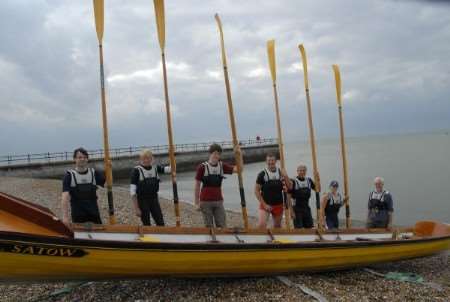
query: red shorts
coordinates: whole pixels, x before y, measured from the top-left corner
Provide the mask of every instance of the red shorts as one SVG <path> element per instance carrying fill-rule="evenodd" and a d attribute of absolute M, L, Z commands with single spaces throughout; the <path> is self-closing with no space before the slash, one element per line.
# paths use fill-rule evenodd
<path fill-rule="evenodd" d="M 280 205 L 270 205 L 271 208 L 270 213 L 271 214 L 274 216 L 278 216 L 282 215 L 284 210 L 284 205 L 282 204 L 278 204 Z M 262 205 L 260 202 L 259 209 L 262 210 L 266 210 Z"/>

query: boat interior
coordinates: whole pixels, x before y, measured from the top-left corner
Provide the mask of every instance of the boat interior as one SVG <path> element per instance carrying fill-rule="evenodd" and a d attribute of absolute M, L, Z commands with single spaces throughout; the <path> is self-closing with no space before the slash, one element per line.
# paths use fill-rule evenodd
<path fill-rule="evenodd" d="M 284 243 L 346 241 L 368 241 L 405 240 L 434 237 L 445 237 L 450 236 L 450 225 L 429 221 L 422 221 L 417 223 L 412 227 L 399 227 L 391 230 L 381 229 L 356 228 L 322 231 L 320 232 L 316 229 L 260 229 L 226 228 L 222 229 L 216 228 L 192 227 L 170 227 L 127 225 L 120 224 L 112 225 L 80 224 L 65 225 L 49 209 L 7 194 L 0 192 L 0 231 L 5 232 L 23 233 L 36 235 L 104 241 L 140 242 L 199 243 Z"/>

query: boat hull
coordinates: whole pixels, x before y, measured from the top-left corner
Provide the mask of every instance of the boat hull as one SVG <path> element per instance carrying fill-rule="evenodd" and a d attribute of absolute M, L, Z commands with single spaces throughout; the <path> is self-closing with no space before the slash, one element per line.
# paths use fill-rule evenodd
<path fill-rule="evenodd" d="M 325 242 L 293 244 L 274 243 L 260 244 L 189 244 L 147 243 L 91 242 L 87 240 L 71 240 L 52 237 L 34 239 L 20 234 L 7 235 L 3 234 L 0 241 L 0 280 L 20 280 L 119 279 L 170 276 L 174 277 L 191 276 L 243 276 L 281 274 L 294 272 L 335 270 L 427 256 L 435 254 L 450 248 L 450 237 L 445 237 L 403 241 L 361 242 Z"/>
<path fill-rule="evenodd" d="M 347 229 L 322 232 L 318 230 L 254 229 L 213 229 L 189 227 L 159 227 L 124 225 L 94 225 L 90 224 L 66 226 L 48 209 L 0 192 L 0 280 L 22 281 L 29 280 L 119 279 L 169 276 L 176 277 L 246 276 L 280 274 L 304 271 L 315 271 L 334 270 L 432 255 L 450 249 L 450 225 L 431 221 L 416 222 L 415 227 L 387 229 Z"/>

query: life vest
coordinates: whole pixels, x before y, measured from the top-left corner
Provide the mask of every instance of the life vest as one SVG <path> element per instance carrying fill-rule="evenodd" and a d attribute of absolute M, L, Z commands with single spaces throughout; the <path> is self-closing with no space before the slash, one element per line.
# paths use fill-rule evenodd
<path fill-rule="evenodd" d="M 342 206 L 343 205 L 343 201 L 342 197 L 340 193 L 338 193 L 337 199 L 335 199 L 332 193 L 328 193 L 328 199 L 327 203 L 325 207 L 325 213 L 328 215 L 337 214 Z"/>
<path fill-rule="evenodd" d="M 386 202 L 385 201 L 385 195 L 390 193 L 388 191 L 384 191 L 380 193 L 378 193 L 374 191 L 372 191 L 369 195 L 369 209 L 377 211 L 384 211 L 388 210 L 388 206 Z"/>
<path fill-rule="evenodd" d="M 311 196 L 312 185 L 312 181 L 311 178 L 307 177 L 303 180 L 300 180 L 297 176 L 293 181 L 293 185 L 292 196 L 295 200 L 295 205 L 297 206 L 304 207 L 308 206 L 309 200 Z"/>
<path fill-rule="evenodd" d="M 202 178 L 203 187 L 221 187 L 224 177 L 223 164 L 220 160 L 216 166 L 211 165 L 208 161 L 205 162 L 201 164 L 204 166 L 204 174 Z"/>
<path fill-rule="evenodd" d="M 280 203 L 283 199 L 282 194 L 283 188 L 283 184 L 281 175 L 281 171 L 278 167 L 274 173 L 266 168 L 263 170 L 264 174 L 264 183 L 261 188 L 263 199 L 270 205 L 274 205 Z"/>
<path fill-rule="evenodd" d="M 97 200 L 97 193 L 96 195 L 97 186 L 95 176 L 95 170 L 92 168 L 88 168 L 87 173 L 82 174 L 78 172 L 78 171 L 74 169 L 68 170 L 68 174 L 69 172 L 71 176 L 70 188 L 71 186 L 71 201 L 81 201 L 85 202 L 89 201 L 91 202 Z"/>
<path fill-rule="evenodd" d="M 140 165 L 135 167 L 139 172 L 139 180 L 137 185 L 137 189 L 136 191 L 138 198 L 147 197 L 151 198 L 156 196 L 159 190 L 159 185 L 160 179 L 157 170 L 157 166 L 152 166 L 151 169 L 146 169 Z"/>

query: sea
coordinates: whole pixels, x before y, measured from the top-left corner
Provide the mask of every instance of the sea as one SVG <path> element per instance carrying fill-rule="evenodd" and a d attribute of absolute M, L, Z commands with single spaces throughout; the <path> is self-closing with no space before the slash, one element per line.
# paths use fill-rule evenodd
<path fill-rule="evenodd" d="M 385 189 L 392 194 L 394 202 L 394 225 L 408 225 L 419 220 L 436 220 L 450 223 L 450 136 L 448 132 L 443 131 L 438 133 L 379 136 L 373 136 L 357 138 L 350 138 L 346 140 L 349 181 L 351 219 L 365 221 L 367 214 L 367 205 L 369 192 L 373 189 L 373 179 L 377 176 L 383 177 L 385 181 Z M 337 180 L 342 186 L 343 172 L 339 141 L 332 139 L 317 140 L 317 155 L 322 187 L 322 191 L 327 190 L 330 180 Z M 285 144 L 286 166 L 289 176 L 294 177 L 296 173 L 296 167 L 302 163 L 307 165 L 309 174 L 312 178 L 312 160 L 309 142 L 291 142 Z M 258 203 L 254 193 L 254 187 L 257 175 L 265 166 L 264 162 L 245 164 L 243 175 L 247 209 L 250 215 L 257 215 Z M 236 175 L 228 175 L 223 183 L 223 192 L 226 208 L 240 212 L 240 200 Z M 193 201 L 195 171 L 176 174 L 180 199 L 189 202 Z M 169 177 L 164 176 L 161 183 L 160 196 L 172 199 L 172 185 Z M 310 202 L 315 217 L 315 201 L 313 196 Z M 345 219 L 345 210 L 341 209 L 340 218 Z"/>

